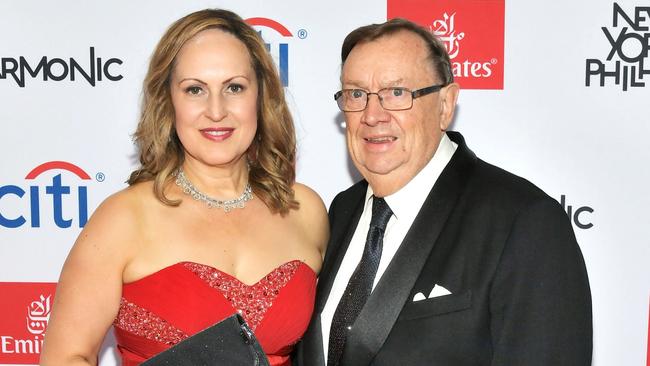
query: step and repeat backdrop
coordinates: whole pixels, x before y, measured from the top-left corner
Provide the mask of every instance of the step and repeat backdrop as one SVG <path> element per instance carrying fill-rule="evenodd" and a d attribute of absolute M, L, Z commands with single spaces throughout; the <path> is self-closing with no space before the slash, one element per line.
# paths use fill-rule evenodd
<path fill-rule="evenodd" d="M 649 188 L 650 182 L 650 4 L 645 0 L 577 0 L 566 2 L 534 2 L 501 0 L 355 1 L 335 0 L 316 2 L 290 0 L 226 1 L 2 1 L 0 26 L 0 365 L 37 364 L 61 267 L 75 239 L 99 203 L 110 194 L 125 187 L 125 181 L 137 162 L 131 136 L 137 123 L 142 84 L 150 54 L 166 28 L 179 17 L 199 9 L 218 7 L 236 11 L 260 32 L 278 66 L 297 127 L 299 151 L 298 180 L 314 188 L 328 205 L 334 195 L 359 178 L 346 155 L 343 119 L 332 97 L 339 88 L 340 42 L 353 28 L 399 16 L 415 20 L 442 38 L 452 58 L 455 75 L 462 88 L 453 129 L 463 132 L 472 151 L 485 160 L 531 180 L 560 202 L 572 222 L 588 268 L 593 299 L 594 335 L 593 366 L 643 365 L 648 363 L 650 256 Z M 119 364 L 113 338 L 109 331 L 99 359 L 106 366 Z"/>

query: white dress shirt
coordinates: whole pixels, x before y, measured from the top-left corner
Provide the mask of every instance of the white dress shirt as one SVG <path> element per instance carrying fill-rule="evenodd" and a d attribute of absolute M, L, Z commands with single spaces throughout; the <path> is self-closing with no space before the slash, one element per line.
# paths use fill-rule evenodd
<path fill-rule="evenodd" d="M 376 276 L 373 283 L 374 289 L 402 242 L 436 181 L 456 150 L 457 144 L 450 140 L 445 133 L 433 157 L 418 174 L 401 189 L 385 199 L 393 213 L 384 232 L 382 253 Z M 321 315 L 321 322 L 324 354 L 327 360 L 330 329 L 333 316 L 348 283 L 362 256 L 371 219 L 373 189 L 368 185 L 365 200 L 364 209 L 335 279 L 330 293 Z"/>

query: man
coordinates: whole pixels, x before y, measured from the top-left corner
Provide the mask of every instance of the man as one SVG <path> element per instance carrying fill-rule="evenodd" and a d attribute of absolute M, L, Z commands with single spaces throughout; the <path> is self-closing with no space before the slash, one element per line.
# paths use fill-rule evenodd
<path fill-rule="evenodd" d="M 392 20 L 382 24 L 362 27 L 347 35 L 342 48 L 342 90 L 334 96 L 346 119 L 348 150 L 355 165 L 365 179 L 335 197 L 330 207 L 331 239 L 320 276 L 314 316 L 295 358 L 301 365 L 442 365 L 446 366 L 509 365 L 579 366 L 591 364 L 592 334 L 590 292 L 584 262 L 569 221 L 558 203 L 527 181 L 479 160 L 469 149 L 460 133 L 446 131 L 452 119 L 460 87 L 454 83 L 448 56 L 443 46 L 428 32 L 407 20 Z"/>

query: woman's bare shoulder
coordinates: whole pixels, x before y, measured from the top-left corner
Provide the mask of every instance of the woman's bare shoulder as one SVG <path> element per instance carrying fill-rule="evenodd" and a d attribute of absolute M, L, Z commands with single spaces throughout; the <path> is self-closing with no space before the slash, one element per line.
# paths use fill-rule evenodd
<path fill-rule="evenodd" d="M 100 222 L 107 225 L 119 225 L 123 224 L 130 225 L 134 217 L 138 216 L 139 212 L 143 207 L 147 200 L 147 182 L 129 186 L 109 196 L 99 205 L 90 218 L 89 223 L 93 221 Z"/>
<path fill-rule="evenodd" d="M 293 187 L 295 198 L 299 203 L 300 207 L 298 211 L 306 220 L 312 219 L 320 221 L 327 216 L 327 210 L 320 196 L 311 188 L 301 183 L 294 183 Z"/>
<path fill-rule="evenodd" d="M 88 241 L 94 246 L 109 246 L 105 250 L 116 251 L 121 251 L 127 248 L 139 234 L 143 221 L 146 216 L 147 208 L 155 198 L 152 192 L 151 184 L 144 182 L 123 189 L 107 197 L 95 210 L 80 234 L 76 245 L 83 245 Z"/>
<path fill-rule="evenodd" d="M 92 350 L 99 346 L 104 335 L 116 316 L 119 308 L 123 281 L 123 272 L 129 262 L 137 253 L 137 245 L 141 229 L 140 217 L 148 200 L 146 184 L 138 184 L 115 193 L 105 199 L 96 209 L 84 227 L 69 253 L 62 270 L 58 285 L 51 319 L 48 328 L 48 339 L 46 343 L 44 358 L 51 364 L 64 364 L 60 362 L 52 362 L 56 357 L 57 350 L 72 347 L 85 350 Z"/>
<path fill-rule="evenodd" d="M 300 183 L 295 183 L 293 187 L 295 198 L 299 203 L 299 207 L 295 213 L 301 226 L 307 234 L 317 246 L 320 252 L 324 254 L 329 236 L 329 225 L 326 207 L 318 194 L 308 186 Z"/>

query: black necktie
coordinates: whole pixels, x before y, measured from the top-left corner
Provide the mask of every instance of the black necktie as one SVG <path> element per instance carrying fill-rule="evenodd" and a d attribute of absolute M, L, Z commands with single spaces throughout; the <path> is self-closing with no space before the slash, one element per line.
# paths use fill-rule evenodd
<path fill-rule="evenodd" d="M 383 237 L 386 226 L 392 214 L 390 208 L 383 198 L 373 197 L 372 215 L 362 258 L 350 279 L 343 295 L 334 313 L 331 326 L 328 349 L 328 366 L 334 366 L 338 365 L 345 343 L 347 335 L 353 324 L 371 293 L 373 284 L 381 257 Z"/>

